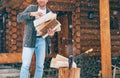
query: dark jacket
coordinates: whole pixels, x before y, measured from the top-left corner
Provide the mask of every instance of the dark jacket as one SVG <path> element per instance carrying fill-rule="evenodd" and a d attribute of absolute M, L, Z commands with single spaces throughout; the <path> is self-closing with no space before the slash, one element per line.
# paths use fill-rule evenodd
<path fill-rule="evenodd" d="M 18 22 L 22 22 L 25 21 L 26 23 L 26 24 L 24 32 L 23 45 L 25 47 L 29 47 L 34 48 L 35 47 L 36 37 L 36 32 L 33 21 L 35 20 L 35 17 L 33 16 L 28 15 L 31 13 L 29 12 L 34 12 L 38 10 L 38 6 L 36 5 L 31 5 L 29 6 L 22 12 L 17 15 L 17 20 Z M 50 42 L 49 37 L 47 37 L 46 40 L 46 49 L 48 52 Z M 47 13 L 50 11 L 47 7 Z"/>

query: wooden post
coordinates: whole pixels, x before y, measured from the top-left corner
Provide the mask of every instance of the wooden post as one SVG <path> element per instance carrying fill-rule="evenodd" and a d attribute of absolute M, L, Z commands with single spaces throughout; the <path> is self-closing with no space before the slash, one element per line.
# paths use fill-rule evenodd
<path fill-rule="evenodd" d="M 63 67 L 59 68 L 59 78 L 80 78 L 80 68 L 72 68 L 70 69 L 66 67 Z"/>
<path fill-rule="evenodd" d="M 102 78 L 112 78 L 112 74 L 111 63 L 111 45 L 110 30 L 110 15 L 109 4 L 109 0 L 100 0 L 100 32 L 101 38 L 100 36 L 101 40 L 101 53 L 102 67 Z"/>

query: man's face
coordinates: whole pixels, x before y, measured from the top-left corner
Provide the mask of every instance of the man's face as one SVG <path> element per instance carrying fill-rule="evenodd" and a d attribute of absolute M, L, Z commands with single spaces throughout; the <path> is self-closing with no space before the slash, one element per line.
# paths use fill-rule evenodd
<path fill-rule="evenodd" d="M 46 5 L 48 1 L 49 0 L 37 0 L 37 4 L 38 3 L 40 7 L 42 7 L 46 6 Z"/>

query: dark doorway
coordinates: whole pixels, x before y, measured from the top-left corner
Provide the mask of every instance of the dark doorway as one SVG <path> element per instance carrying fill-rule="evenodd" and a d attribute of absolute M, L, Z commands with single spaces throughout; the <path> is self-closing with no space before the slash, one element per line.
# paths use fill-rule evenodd
<path fill-rule="evenodd" d="M 7 14 L 5 9 L 1 9 L 3 10 L 0 10 L 0 53 L 6 52 L 5 51 L 5 34 L 6 26 L 5 28 L 6 24 Z"/>
<path fill-rule="evenodd" d="M 53 53 L 57 54 L 57 53 L 62 55 L 66 57 L 70 56 L 69 55 L 69 51 L 66 49 L 70 48 L 68 46 L 69 42 L 73 41 L 72 40 L 72 12 L 68 12 L 58 11 L 57 14 L 58 15 L 57 18 L 58 20 L 61 24 L 61 31 L 56 33 L 55 34 L 55 35 L 52 39 L 51 49 Z"/>

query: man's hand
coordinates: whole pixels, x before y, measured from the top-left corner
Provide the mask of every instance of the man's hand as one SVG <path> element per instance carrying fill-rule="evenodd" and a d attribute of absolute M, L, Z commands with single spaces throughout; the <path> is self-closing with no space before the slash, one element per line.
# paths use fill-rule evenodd
<path fill-rule="evenodd" d="M 47 33 L 48 33 L 49 36 L 53 36 L 55 32 L 55 31 L 50 28 L 49 28 Z"/>
<path fill-rule="evenodd" d="M 30 16 L 35 16 L 35 18 L 38 18 L 44 15 L 40 12 L 30 12 Z"/>

